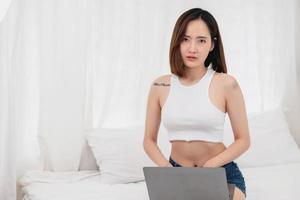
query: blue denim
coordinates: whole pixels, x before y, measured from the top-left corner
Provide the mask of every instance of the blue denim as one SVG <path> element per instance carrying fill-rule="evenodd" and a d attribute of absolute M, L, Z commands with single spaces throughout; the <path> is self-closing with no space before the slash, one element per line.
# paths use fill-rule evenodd
<path fill-rule="evenodd" d="M 245 195 L 246 197 L 246 190 L 245 181 L 243 176 L 238 166 L 235 162 L 232 161 L 222 166 L 223 167 L 225 168 L 227 181 L 228 184 L 233 184 L 241 190 Z M 169 160 L 173 167 L 183 167 L 175 161 L 170 157 Z"/>

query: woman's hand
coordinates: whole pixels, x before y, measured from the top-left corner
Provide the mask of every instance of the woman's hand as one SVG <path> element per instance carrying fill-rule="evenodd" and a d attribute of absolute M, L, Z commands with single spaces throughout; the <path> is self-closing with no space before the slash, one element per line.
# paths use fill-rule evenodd
<path fill-rule="evenodd" d="M 208 160 L 208 161 L 204 163 L 203 167 L 211 167 L 215 168 L 218 167 L 216 163 L 215 163 L 213 159 L 212 159 Z"/>

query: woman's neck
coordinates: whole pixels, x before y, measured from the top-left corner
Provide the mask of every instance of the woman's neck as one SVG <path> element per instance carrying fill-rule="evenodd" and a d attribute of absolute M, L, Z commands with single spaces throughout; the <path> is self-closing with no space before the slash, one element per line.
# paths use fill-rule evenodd
<path fill-rule="evenodd" d="M 201 79 L 206 73 L 207 72 L 207 68 L 204 66 L 198 66 L 200 67 L 192 68 L 186 68 L 186 73 L 184 78 L 183 76 L 183 79 L 189 82 L 191 82 Z"/>

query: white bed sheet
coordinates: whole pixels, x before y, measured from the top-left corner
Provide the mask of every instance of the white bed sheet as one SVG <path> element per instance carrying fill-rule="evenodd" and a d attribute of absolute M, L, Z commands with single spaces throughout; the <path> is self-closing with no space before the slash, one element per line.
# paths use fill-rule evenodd
<path fill-rule="evenodd" d="M 43 172 L 32 172 L 28 173 L 19 181 L 23 186 L 22 190 L 24 194 L 24 200 L 149 200 L 145 182 L 144 181 L 136 183 L 125 184 L 107 185 L 99 183 L 101 176 L 98 171 L 84 171 L 82 172 L 59 173 Z M 263 200 L 267 199 L 278 200 L 291 200 L 300 199 L 300 191 L 299 187 L 300 183 L 300 163 L 289 163 L 291 164 L 269 166 L 265 167 L 249 168 L 241 168 L 245 178 L 247 187 L 247 200 Z"/>

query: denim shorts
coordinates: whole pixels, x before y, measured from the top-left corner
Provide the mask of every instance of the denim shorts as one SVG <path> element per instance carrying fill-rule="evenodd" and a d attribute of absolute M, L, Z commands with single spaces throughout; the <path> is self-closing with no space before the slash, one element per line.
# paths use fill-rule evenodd
<path fill-rule="evenodd" d="M 228 184 L 232 184 L 239 188 L 245 195 L 246 197 L 246 190 L 245 181 L 243 176 L 238 166 L 235 162 L 232 161 L 222 166 L 223 167 L 225 168 L 227 181 Z M 173 167 L 182 167 L 181 165 L 177 163 L 170 157 L 169 160 Z"/>

